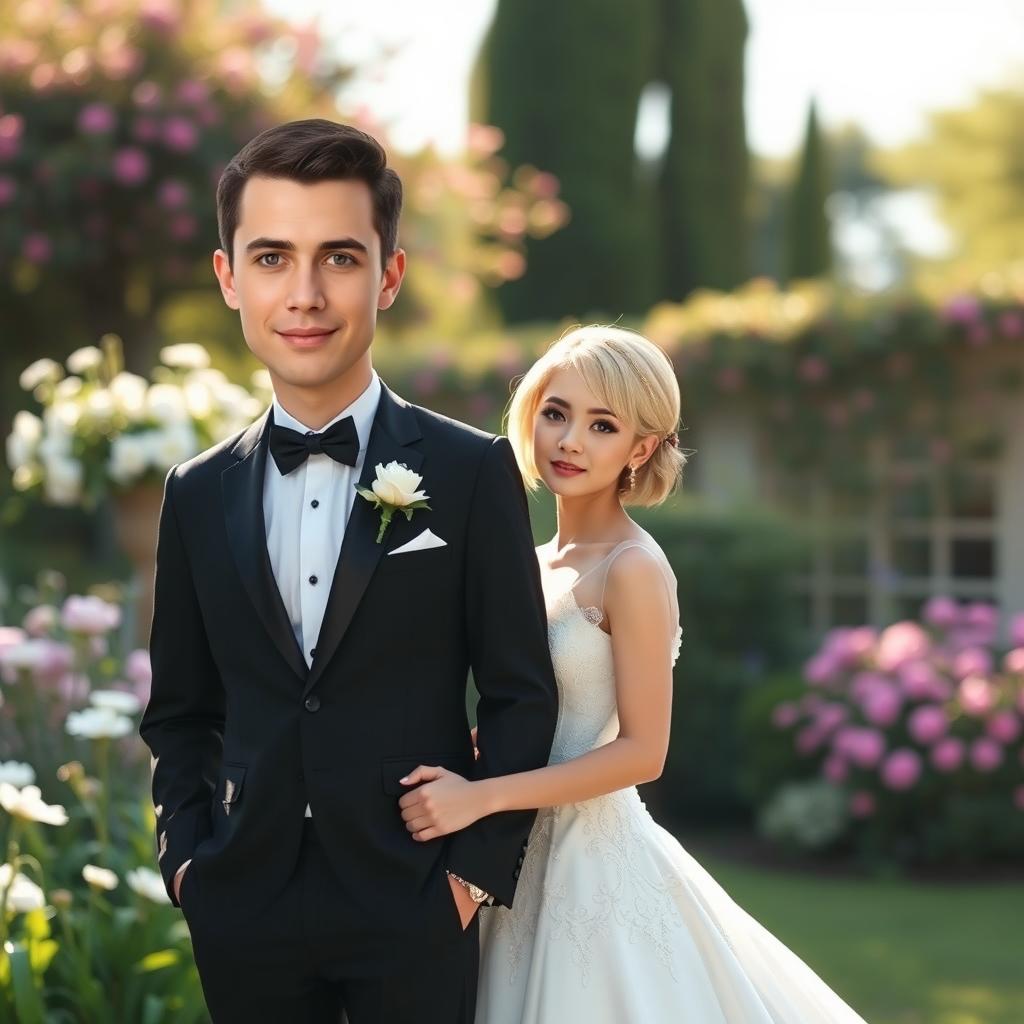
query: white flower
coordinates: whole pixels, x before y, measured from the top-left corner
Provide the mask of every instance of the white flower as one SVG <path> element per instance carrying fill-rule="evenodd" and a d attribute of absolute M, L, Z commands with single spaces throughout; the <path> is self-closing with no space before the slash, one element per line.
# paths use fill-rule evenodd
<path fill-rule="evenodd" d="M 386 466 L 376 465 L 376 478 L 372 485 L 372 490 L 382 502 L 401 508 L 420 500 L 426 500 L 429 496 L 417 489 L 422 481 L 422 477 L 409 469 L 403 464 L 393 461 Z"/>
<path fill-rule="evenodd" d="M 109 708 L 88 707 L 80 711 L 72 712 L 68 715 L 65 725 L 66 732 L 70 735 L 91 739 L 112 738 L 121 738 L 133 731 L 134 725 L 131 719 Z"/>
<path fill-rule="evenodd" d="M 385 466 L 379 464 L 375 467 L 376 477 L 370 490 L 356 485 L 357 494 L 369 501 L 380 511 L 381 518 L 376 543 L 380 544 L 394 513 L 401 510 L 409 520 L 417 509 L 430 509 L 426 502 L 429 497 L 427 493 L 417 490 L 423 478 L 403 464 L 394 461 Z"/>
<path fill-rule="evenodd" d="M 15 669 L 24 669 L 33 671 L 47 658 L 49 647 L 49 641 L 41 639 L 31 639 L 2 648 L 0 652 L 0 664 Z"/>
<path fill-rule="evenodd" d="M 185 422 L 171 425 L 163 430 L 151 432 L 148 436 L 150 462 L 157 468 L 163 471 L 169 470 L 173 466 L 194 456 L 199 450 L 198 440 L 190 423 Z"/>
<path fill-rule="evenodd" d="M 59 381 L 64 374 L 63 367 L 53 359 L 47 358 L 42 358 L 35 361 L 23 370 L 19 378 L 19 384 L 22 389 L 28 392 L 34 391 L 36 387 L 47 381 L 54 382 Z"/>
<path fill-rule="evenodd" d="M 73 374 L 83 374 L 90 370 L 98 369 L 103 363 L 103 354 L 100 349 L 94 346 L 86 346 L 75 351 L 66 360 L 67 367 Z"/>
<path fill-rule="evenodd" d="M 147 395 L 147 410 L 152 417 L 162 424 L 180 423 L 188 420 L 188 414 L 183 391 L 179 386 L 171 384 L 154 384 L 149 389 Z"/>
<path fill-rule="evenodd" d="M 79 402 L 68 400 L 60 400 L 45 409 L 43 415 L 47 436 L 68 435 L 73 433 L 79 422 L 82 410 Z M 46 437 L 41 444 L 45 444 Z"/>
<path fill-rule="evenodd" d="M 0 890 L 7 890 L 6 900 L 7 908 L 16 913 L 26 913 L 44 908 L 46 902 L 43 890 L 26 876 L 20 873 L 14 874 L 12 865 L 8 863 L 0 864 Z"/>
<path fill-rule="evenodd" d="M 109 389 L 118 410 L 131 419 L 135 420 L 141 417 L 145 411 L 148 382 L 140 376 L 126 372 L 121 372 L 115 376 L 109 385 Z"/>
<path fill-rule="evenodd" d="M 134 892 L 155 903 L 169 904 L 170 900 L 165 887 L 160 873 L 148 867 L 140 867 L 126 872 L 126 880 L 128 885 Z"/>
<path fill-rule="evenodd" d="M 12 425 L 12 431 L 6 440 L 7 461 L 10 468 L 15 470 L 30 463 L 34 457 L 43 433 L 43 421 L 32 413 L 23 410 L 16 413 Z"/>
<path fill-rule="evenodd" d="M 87 863 L 83 868 L 82 875 L 85 881 L 94 889 L 111 891 L 119 885 L 119 879 L 114 871 Z"/>
<path fill-rule="evenodd" d="M 34 607 L 27 612 L 23 621 L 23 627 L 28 635 L 34 637 L 43 637 L 52 632 L 58 622 L 58 612 L 54 606 L 45 604 Z"/>
<path fill-rule="evenodd" d="M 31 785 L 35 782 L 36 777 L 34 768 L 28 763 L 11 760 L 6 762 L 0 762 L 0 783 L 5 783 L 19 788 Z"/>
<path fill-rule="evenodd" d="M 260 368 L 253 372 L 250 379 L 253 388 L 258 391 L 268 392 L 272 392 L 272 379 L 269 372 L 266 368 Z"/>
<path fill-rule="evenodd" d="M 87 414 L 95 420 L 106 422 L 113 416 L 117 409 L 114 397 L 107 388 L 97 388 L 88 395 L 85 403 Z"/>
<path fill-rule="evenodd" d="M 74 458 L 57 457 L 45 459 L 44 493 L 48 501 L 58 505 L 70 506 L 76 504 L 81 499 L 84 468 L 81 462 Z"/>
<path fill-rule="evenodd" d="M 54 399 L 58 401 L 65 401 L 75 398 L 83 389 L 83 382 L 81 378 L 77 376 L 69 376 L 58 383 L 54 390 Z"/>
<path fill-rule="evenodd" d="M 147 434 L 121 434 L 112 440 L 107 469 L 111 478 L 119 484 L 128 484 L 133 482 L 145 473 L 149 463 L 150 446 Z"/>
<path fill-rule="evenodd" d="M 137 714 L 141 707 L 141 702 L 135 694 L 126 691 L 116 690 L 97 690 L 90 693 L 89 700 L 95 708 L 100 708 L 127 715 Z"/>
<path fill-rule="evenodd" d="M 195 343 L 180 343 L 162 348 L 160 352 L 160 359 L 166 366 L 188 369 L 202 369 L 210 366 L 210 356 L 204 347 Z"/>
<path fill-rule="evenodd" d="M 53 825 L 67 825 L 68 817 L 64 807 L 60 805 L 48 805 L 42 800 L 40 789 L 34 785 L 28 785 L 20 788 L 8 782 L 0 782 L 0 805 L 13 817 Z"/>
<path fill-rule="evenodd" d="M 201 420 L 210 415 L 214 408 L 213 396 L 211 388 L 201 381 L 187 381 L 184 385 L 183 390 L 186 407 L 189 413 L 193 418 Z"/>

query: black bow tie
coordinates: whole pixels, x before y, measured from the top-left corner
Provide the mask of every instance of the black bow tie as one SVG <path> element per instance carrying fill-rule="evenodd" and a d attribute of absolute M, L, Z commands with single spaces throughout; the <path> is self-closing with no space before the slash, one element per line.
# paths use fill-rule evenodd
<path fill-rule="evenodd" d="M 273 425 L 270 434 L 270 452 L 281 474 L 286 476 L 304 463 L 311 454 L 324 453 L 339 463 L 355 466 L 359 450 L 359 439 L 353 418 L 349 416 L 331 425 L 327 430 L 319 433 L 311 431 L 304 434 L 283 426 Z"/>

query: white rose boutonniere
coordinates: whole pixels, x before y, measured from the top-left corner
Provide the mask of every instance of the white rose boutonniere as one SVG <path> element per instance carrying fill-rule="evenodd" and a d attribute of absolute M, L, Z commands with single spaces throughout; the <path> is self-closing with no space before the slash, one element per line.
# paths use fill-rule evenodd
<path fill-rule="evenodd" d="M 376 465 L 376 477 L 370 489 L 355 485 L 359 495 L 373 504 L 381 513 L 380 527 L 376 539 L 377 544 L 381 543 L 385 532 L 395 512 L 403 512 L 409 521 L 416 509 L 429 509 L 427 502 L 429 495 L 418 490 L 423 478 L 403 464 L 393 461 L 386 466 Z"/>

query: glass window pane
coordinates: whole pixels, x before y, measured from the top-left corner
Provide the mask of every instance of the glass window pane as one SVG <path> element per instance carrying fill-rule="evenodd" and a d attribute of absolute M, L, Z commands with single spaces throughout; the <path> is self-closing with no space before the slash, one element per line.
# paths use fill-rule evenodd
<path fill-rule="evenodd" d="M 844 595 L 833 595 L 830 602 L 830 612 L 831 626 L 853 626 L 865 624 L 868 620 L 868 603 L 866 594 L 846 594 Z"/>
<path fill-rule="evenodd" d="M 833 536 L 831 543 L 832 573 L 836 575 L 851 575 L 866 576 L 868 571 L 868 542 L 867 537 L 861 535 Z"/>
<path fill-rule="evenodd" d="M 995 476 L 989 473 L 960 470 L 953 473 L 949 481 L 951 510 L 954 518 L 982 518 L 991 519 L 995 517 Z"/>
<path fill-rule="evenodd" d="M 889 482 L 889 513 L 892 518 L 901 519 L 922 520 L 931 518 L 934 514 L 931 482 L 927 477 L 918 476 L 907 479 L 894 479 Z"/>
<path fill-rule="evenodd" d="M 990 579 L 994 577 L 995 555 L 995 543 L 993 539 L 977 539 L 959 538 L 952 541 L 952 575 L 958 578 L 969 578 Z"/>
<path fill-rule="evenodd" d="M 898 575 L 906 577 L 927 577 L 931 575 L 932 567 L 932 558 L 931 543 L 929 539 L 922 538 L 893 537 L 891 544 L 891 564 L 893 569 Z"/>

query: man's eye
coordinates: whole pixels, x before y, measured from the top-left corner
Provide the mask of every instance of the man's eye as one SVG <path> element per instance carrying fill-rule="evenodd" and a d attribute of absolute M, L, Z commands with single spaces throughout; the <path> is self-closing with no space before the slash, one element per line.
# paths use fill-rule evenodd
<path fill-rule="evenodd" d="M 275 267 L 279 265 L 280 255 L 275 253 L 266 253 L 258 257 L 258 262 L 267 267 Z M 267 261 L 274 261 L 272 262 L 265 262 Z"/>
<path fill-rule="evenodd" d="M 334 260 L 340 260 L 345 262 L 334 263 L 335 266 L 343 266 L 355 263 L 355 260 L 349 254 L 343 253 L 334 253 L 330 255 L 329 259 Z"/>

